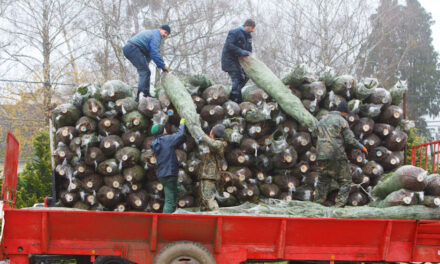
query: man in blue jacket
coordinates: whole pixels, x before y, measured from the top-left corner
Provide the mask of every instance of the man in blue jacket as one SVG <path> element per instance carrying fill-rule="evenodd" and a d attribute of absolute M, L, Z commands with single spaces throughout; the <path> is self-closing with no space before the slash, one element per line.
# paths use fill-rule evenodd
<path fill-rule="evenodd" d="M 156 136 L 152 144 L 152 149 L 157 161 L 156 166 L 156 175 L 158 179 L 164 186 L 165 201 L 163 211 L 163 213 L 172 213 L 176 210 L 177 196 L 177 188 L 178 160 L 175 151 L 185 140 L 184 132 L 185 130 L 185 119 L 181 119 L 179 128 L 175 134 L 167 134 L 167 132 L 163 125 L 154 124 L 151 129 L 151 133 Z"/>
<path fill-rule="evenodd" d="M 232 82 L 232 88 L 230 96 L 230 99 L 235 102 L 240 103 L 242 102 L 242 97 L 241 90 L 247 82 L 249 78 L 248 78 L 243 69 L 239 63 L 238 58 L 240 56 L 248 56 L 250 51 L 252 53 L 252 38 L 251 34 L 254 30 L 256 25 L 252 19 L 247 19 L 243 25 L 229 31 L 228 35 L 223 48 L 221 62 L 223 71 L 228 72 Z"/>
<path fill-rule="evenodd" d="M 165 64 L 160 53 L 160 47 L 162 39 L 164 39 L 169 35 L 171 30 L 168 25 L 162 25 L 159 29 L 147 30 L 139 33 L 131 38 L 123 48 L 124 55 L 137 69 L 139 76 L 138 92 L 136 101 L 138 101 L 141 92 L 145 96 L 150 96 L 149 87 L 150 89 L 150 77 L 151 73 L 149 69 L 149 62 L 152 60 L 158 67 L 164 71 L 169 72 L 169 68 Z"/>

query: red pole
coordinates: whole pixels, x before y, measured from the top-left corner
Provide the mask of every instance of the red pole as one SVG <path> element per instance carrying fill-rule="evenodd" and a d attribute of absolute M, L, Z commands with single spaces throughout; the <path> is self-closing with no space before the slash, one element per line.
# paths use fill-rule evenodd
<path fill-rule="evenodd" d="M 411 150 L 411 165 L 415 166 L 413 165 L 415 165 L 416 152 L 416 148 L 414 145 Z"/>
<path fill-rule="evenodd" d="M 425 149 L 425 170 L 427 170 L 427 166 L 428 152 L 427 154 L 428 150 L 428 146 L 426 146 Z"/>
<path fill-rule="evenodd" d="M 15 208 L 16 195 L 17 175 L 18 162 L 19 152 L 19 144 L 17 140 L 9 130 L 7 134 L 6 150 L 3 174 L 3 180 L 1 194 L 1 200 L 5 201 L 5 206 Z"/>

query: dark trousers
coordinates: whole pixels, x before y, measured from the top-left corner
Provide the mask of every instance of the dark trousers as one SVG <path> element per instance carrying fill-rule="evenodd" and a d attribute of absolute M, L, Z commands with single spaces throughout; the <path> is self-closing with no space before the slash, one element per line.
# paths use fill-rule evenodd
<path fill-rule="evenodd" d="M 125 57 L 135 66 L 138 72 L 139 76 L 139 81 L 138 88 L 137 97 L 136 101 L 138 101 L 140 93 L 142 92 L 144 96 L 150 96 L 149 90 L 150 86 L 150 77 L 151 73 L 149 69 L 149 62 L 144 54 L 137 46 L 130 44 L 126 44 L 123 48 L 123 52 Z"/>
<path fill-rule="evenodd" d="M 164 188 L 165 201 L 164 202 L 163 213 L 172 213 L 176 210 L 177 198 L 177 176 L 166 176 L 168 177 L 163 177 L 158 179 L 161 184 L 162 182 L 162 184 Z"/>
<path fill-rule="evenodd" d="M 232 82 L 232 89 L 230 95 L 230 99 L 235 102 L 237 103 L 241 103 L 242 101 L 242 95 L 241 90 L 245 85 L 249 79 L 245 72 L 244 72 L 242 68 L 240 71 L 232 71 L 228 72 Z"/>

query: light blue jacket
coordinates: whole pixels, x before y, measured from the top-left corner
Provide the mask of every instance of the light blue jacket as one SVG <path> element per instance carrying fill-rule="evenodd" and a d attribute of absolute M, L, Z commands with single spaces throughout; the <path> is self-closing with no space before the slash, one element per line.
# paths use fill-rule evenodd
<path fill-rule="evenodd" d="M 146 30 L 137 34 L 127 41 L 139 47 L 146 57 L 148 62 L 151 60 L 156 64 L 158 68 L 164 68 L 165 64 L 160 53 L 160 47 L 162 39 L 160 35 L 159 29 L 152 30 Z"/>

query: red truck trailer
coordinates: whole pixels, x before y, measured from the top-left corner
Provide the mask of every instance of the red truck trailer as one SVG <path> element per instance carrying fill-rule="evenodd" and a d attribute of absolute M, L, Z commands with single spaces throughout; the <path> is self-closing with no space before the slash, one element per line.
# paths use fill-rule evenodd
<path fill-rule="evenodd" d="M 165 214 L 134 212 L 108 212 L 56 210 L 50 208 L 22 209 L 14 209 L 18 153 L 18 142 L 9 132 L 7 142 L 7 149 L 2 190 L 2 232 L 0 254 L 0 260 L 9 263 L 50 263 L 63 258 L 76 259 L 78 263 L 104 263 L 108 264 L 121 263 L 195 263 L 208 264 L 213 263 L 224 264 L 239 263 L 250 259 L 267 260 L 320 261 L 333 263 L 341 261 L 410 262 L 440 262 L 440 220 L 417 221 L 413 220 L 367 219 L 337 219 L 243 216 L 186 214 Z"/>

